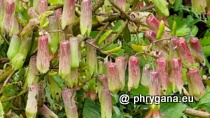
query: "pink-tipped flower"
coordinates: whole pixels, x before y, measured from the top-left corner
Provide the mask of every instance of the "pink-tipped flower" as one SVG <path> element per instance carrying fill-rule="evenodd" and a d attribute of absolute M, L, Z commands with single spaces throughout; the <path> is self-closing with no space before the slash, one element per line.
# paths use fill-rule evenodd
<path fill-rule="evenodd" d="M 0 0 L 0 17 L 1 15 L 0 20 L 0 30 L 1 32 L 3 27 L 2 26 L 3 19 L 4 17 L 3 18 L 4 14 L 4 0 Z"/>
<path fill-rule="evenodd" d="M 64 0 L 63 12 L 61 22 L 61 26 L 63 30 L 66 26 L 73 24 L 72 23 L 74 22 L 75 8 L 75 0 Z"/>
<path fill-rule="evenodd" d="M 71 68 L 75 68 L 79 67 L 80 55 L 78 54 L 80 54 L 79 50 L 80 52 L 79 47 L 79 41 L 80 43 L 79 38 L 75 37 L 71 37 L 70 40 L 70 47 L 71 61 Z"/>
<path fill-rule="evenodd" d="M 92 76 L 95 71 L 96 71 L 97 63 L 97 59 L 96 48 L 92 45 L 95 45 L 96 44 L 94 39 L 88 39 L 86 45 L 86 52 L 87 52 L 86 56 L 87 68 L 88 66 L 90 76 Z"/>
<path fill-rule="evenodd" d="M 121 9 L 124 11 L 125 11 L 126 5 L 126 0 L 115 0 L 115 4 Z"/>
<path fill-rule="evenodd" d="M 129 73 L 128 84 L 128 91 L 129 91 L 134 88 L 136 88 L 134 89 L 138 88 L 140 80 L 140 62 L 138 57 L 136 56 L 130 56 L 128 64 L 129 67 L 128 68 Z"/>
<path fill-rule="evenodd" d="M 20 30 L 20 26 L 18 21 L 15 17 L 14 20 L 13 24 L 9 33 L 9 36 L 13 36 L 14 34 L 18 34 Z"/>
<path fill-rule="evenodd" d="M 202 97 L 205 93 L 205 89 L 204 85 L 202 81 L 202 78 L 198 70 L 199 69 L 193 68 L 195 69 L 190 69 L 187 73 L 188 86 L 189 90 L 189 94 L 195 96 L 193 97 L 197 100 Z"/>
<path fill-rule="evenodd" d="M 171 61 L 171 79 L 173 87 L 173 91 L 175 91 L 175 85 L 176 87 L 179 91 L 181 94 L 182 92 L 182 90 L 184 83 L 182 76 L 182 63 L 180 58 L 172 58 Z"/>
<path fill-rule="evenodd" d="M 127 62 L 126 61 L 126 57 L 124 56 L 120 56 L 116 58 L 115 61 L 117 68 L 117 69 L 119 73 L 119 78 L 122 85 L 120 86 L 122 86 L 121 89 L 122 91 L 125 85 L 125 75 Z"/>
<path fill-rule="evenodd" d="M 160 79 L 161 89 L 164 94 L 166 94 L 166 93 L 168 86 L 169 82 L 168 73 L 168 63 L 166 58 L 159 58 L 159 60 L 158 58 L 156 62 L 157 64 L 157 69 L 158 73 L 161 73 L 159 75 Z"/>
<path fill-rule="evenodd" d="M 98 78 L 99 79 L 98 86 L 98 92 L 99 100 L 101 108 L 101 118 L 111 118 L 112 116 L 112 101 L 111 94 L 108 88 L 108 80 L 106 75 L 102 74 L 103 75 L 99 75 Z"/>
<path fill-rule="evenodd" d="M 47 11 L 48 7 L 48 1 L 46 0 L 38 0 L 38 5 L 37 10 L 39 14 L 41 14 Z"/>
<path fill-rule="evenodd" d="M 36 64 L 37 68 L 38 69 L 40 73 L 45 73 L 49 70 L 50 64 L 50 56 L 49 51 L 48 40 L 48 36 L 46 35 L 42 35 L 44 36 L 40 36 L 38 40 L 38 45 L 37 56 L 37 60 Z"/>
<path fill-rule="evenodd" d="M 66 90 L 62 90 L 62 96 L 64 104 L 66 114 L 67 118 L 78 118 L 77 106 L 76 104 L 75 97 L 74 93 L 75 94 L 73 90 L 74 89 L 64 89 Z"/>
<path fill-rule="evenodd" d="M 70 45 L 69 41 L 63 40 L 62 42 L 61 40 L 60 46 L 60 50 L 59 65 L 59 76 L 62 76 L 60 77 L 64 79 L 68 76 L 70 76 L 70 72 L 71 68 L 70 63 Z"/>
<path fill-rule="evenodd" d="M 151 30 L 146 30 L 145 35 L 146 38 L 151 42 L 155 41 L 156 39 L 156 34 Z"/>
<path fill-rule="evenodd" d="M 12 27 L 14 23 L 15 15 L 15 0 L 5 0 L 4 9 L 4 13 L 3 26 L 7 33 L 8 32 L 9 33 L 10 32 Z"/>
<path fill-rule="evenodd" d="M 155 16 L 151 14 L 151 15 L 148 16 L 146 20 L 147 26 L 156 34 L 158 31 L 160 22 L 158 20 Z"/>
<path fill-rule="evenodd" d="M 33 7 L 32 7 L 28 9 L 28 14 L 30 17 L 31 18 L 37 18 L 39 15 L 38 11 Z"/>
<path fill-rule="evenodd" d="M 51 110 L 45 105 L 43 103 L 43 106 L 39 108 L 38 109 L 38 110 L 44 117 L 49 118 L 58 118 L 58 116 Z"/>
<path fill-rule="evenodd" d="M 39 88 L 38 84 L 32 84 L 34 85 L 30 85 L 29 89 L 27 102 L 25 111 L 26 113 L 27 118 L 35 118 L 37 113 L 38 107 L 38 100 Z"/>
<path fill-rule="evenodd" d="M 109 90 L 113 93 L 118 93 L 119 90 L 121 90 L 122 86 L 119 76 L 119 73 L 117 69 L 116 63 L 110 62 L 108 62 L 107 65 L 107 69 L 108 83 Z"/>
<path fill-rule="evenodd" d="M 190 40 L 190 45 L 192 54 L 197 61 L 203 64 L 204 67 L 205 65 L 205 57 L 203 53 L 201 45 L 198 38 L 196 37 L 192 38 Z"/>
<path fill-rule="evenodd" d="M 59 8 L 54 11 L 54 15 L 60 20 L 61 20 L 62 14 L 62 8 Z"/>
<path fill-rule="evenodd" d="M 33 55 L 30 59 L 29 63 L 28 72 L 26 78 L 26 83 L 28 87 L 32 84 L 33 84 L 33 83 L 38 75 L 39 73 L 36 67 L 36 57 L 34 56 Z"/>
<path fill-rule="evenodd" d="M 179 37 L 179 39 L 176 43 L 178 52 L 180 57 L 183 64 L 184 65 L 188 67 L 192 66 L 192 65 L 194 62 L 194 60 L 191 53 L 186 41 L 182 36 L 180 39 Z"/>
<path fill-rule="evenodd" d="M 149 69 L 150 65 L 148 64 L 146 64 L 143 68 L 141 80 L 141 84 L 146 87 L 149 87 L 150 83 L 149 72 L 151 71 Z"/>
<path fill-rule="evenodd" d="M 153 96 L 158 95 L 160 95 L 160 91 L 161 90 L 160 86 L 161 88 L 160 83 L 160 77 L 158 76 L 160 76 L 158 72 L 158 71 L 153 70 L 149 72 L 150 83 L 149 88 L 149 95 Z"/>
<path fill-rule="evenodd" d="M 80 30 L 82 35 L 84 35 L 89 36 L 92 28 L 92 4 L 91 0 L 82 0 L 81 5 L 81 9 L 80 24 Z"/>

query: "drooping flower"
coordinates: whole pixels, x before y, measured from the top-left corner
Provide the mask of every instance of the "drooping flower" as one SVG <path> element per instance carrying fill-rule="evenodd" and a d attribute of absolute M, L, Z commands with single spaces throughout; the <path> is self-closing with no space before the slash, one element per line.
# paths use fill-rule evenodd
<path fill-rule="evenodd" d="M 156 34 L 151 30 L 146 30 L 145 33 L 145 37 L 151 42 L 155 41 L 156 39 Z"/>
<path fill-rule="evenodd" d="M 119 78 L 122 85 L 120 86 L 122 86 L 121 89 L 122 91 L 125 85 L 125 75 L 127 63 L 126 61 L 126 57 L 124 56 L 120 56 L 116 58 L 115 61 L 117 68 L 117 69 L 119 73 Z"/>
<path fill-rule="evenodd" d="M 156 34 L 158 31 L 160 22 L 158 20 L 155 16 L 151 14 L 151 15 L 148 16 L 146 20 L 147 26 Z"/>
<path fill-rule="evenodd" d="M 61 20 L 61 26 L 63 30 L 66 26 L 70 25 L 74 22 L 75 8 L 75 0 L 64 0 L 63 12 Z"/>
<path fill-rule="evenodd" d="M 70 47 L 71 61 L 71 68 L 75 68 L 79 67 L 80 56 L 79 53 L 80 55 L 79 50 L 79 38 L 75 37 L 71 37 L 70 40 Z"/>
<path fill-rule="evenodd" d="M 190 69 L 187 73 L 188 86 L 189 90 L 189 94 L 195 96 L 193 97 L 197 100 L 202 97 L 205 93 L 205 89 L 204 85 L 202 81 L 202 78 L 197 68 L 192 68 L 194 69 Z"/>
<path fill-rule="evenodd" d="M 47 12 L 48 6 L 48 1 L 46 0 L 38 0 L 38 5 L 37 10 L 39 14 L 41 14 L 45 12 L 46 10 Z"/>
<path fill-rule="evenodd" d="M 150 70 L 149 69 L 150 65 L 149 64 L 145 64 L 143 68 L 141 80 L 141 84 L 146 87 L 149 87 L 150 81 L 149 74 Z"/>
<path fill-rule="evenodd" d="M 35 82 L 35 80 L 39 73 L 36 67 L 36 58 L 37 57 L 33 56 L 30 58 L 28 70 L 26 78 L 26 84 L 28 87 Z"/>
<path fill-rule="evenodd" d="M 128 65 L 129 69 L 128 67 L 129 74 L 128 83 L 128 91 L 129 91 L 134 88 L 136 88 L 134 89 L 138 88 L 140 80 L 140 66 L 139 68 L 140 64 L 139 59 L 137 56 L 131 56 L 129 59 Z"/>

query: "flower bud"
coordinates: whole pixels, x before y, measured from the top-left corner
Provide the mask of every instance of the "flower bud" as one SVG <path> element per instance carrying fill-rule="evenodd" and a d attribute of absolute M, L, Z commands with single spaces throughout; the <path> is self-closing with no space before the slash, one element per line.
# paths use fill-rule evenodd
<path fill-rule="evenodd" d="M 108 83 L 109 90 L 113 93 L 118 93 L 118 91 L 122 88 L 122 84 L 119 77 L 119 72 L 118 72 L 116 64 L 112 62 L 108 62 L 107 65 L 107 69 Z"/>
<path fill-rule="evenodd" d="M 18 53 L 21 43 L 21 41 L 17 35 L 13 35 L 10 41 L 10 43 L 7 53 L 7 57 L 11 60 L 12 60 L 14 56 Z"/>
<path fill-rule="evenodd" d="M 15 0 L 5 0 L 4 3 L 5 1 L 4 8 L 4 12 L 3 27 L 5 28 L 6 32 L 10 33 L 8 32 L 10 32 L 12 27 L 14 23 L 15 15 Z"/>
<path fill-rule="evenodd" d="M 46 0 L 38 0 L 38 5 L 37 10 L 39 14 L 41 14 L 45 12 L 46 10 L 47 12 L 48 6 L 48 1 Z"/>
<path fill-rule="evenodd" d="M 22 68 L 22 67 L 24 63 L 26 58 L 23 54 L 19 53 L 17 53 L 14 57 L 11 62 L 12 67 L 14 70 L 18 70 L 18 69 Z"/>
<path fill-rule="evenodd" d="M 104 62 L 103 61 L 99 61 L 98 64 L 98 74 L 105 74 L 106 72 L 106 66 Z"/>
<path fill-rule="evenodd" d="M 74 21 L 75 9 L 75 0 L 64 0 L 63 12 L 61 22 L 61 26 L 63 30 L 67 25 L 71 25 Z"/>
<path fill-rule="evenodd" d="M 166 94 L 166 93 L 168 86 L 169 82 L 168 73 L 168 63 L 166 59 L 164 58 L 159 58 L 159 60 L 158 58 L 156 62 L 157 64 L 157 69 L 158 73 L 161 73 L 159 74 L 161 87 L 163 93 Z"/>
<path fill-rule="evenodd" d="M 80 58 L 79 53 L 79 39 L 76 37 L 71 37 L 70 40 L 70 47 L 71 61 L 71 68 L 75 68 L 79 67 L 79 62 Z"/>
<path fill-rule="evenodd" d="M 192 4 L 192 9 L 198 14 L 205 13 L 205 9 L 207 4 L 206 1 L 208 0 L 200 0 L 199 2 L 196 0 L 191 0 Z"/>
<path fill-rule="evenodd" d="M 87 66 L 89 70 L 90 76 L 92 76 L 96 69 L 97 63 L 97 61 L 96 48 L 91 45 L 95 45 L 96 44 L 94 39 L 88 39 L 86 45 L 86 53 L 87 51 L 86 58 Z"/>
<path fill-rule="evenodd" d="M 101 75 L 99 75 L 98 78 L 99 79 L 98 86 L 98 92 L 99 100 L 101 108 L 101 118 L 111 118 L 112 116 L 112 101 L 111 94 L 108 88 L 108 84 L 107 86 L 108 83 L 107 76 L 103 74 Z"/>
<path fill-rule="evenodd" d="M 129 73 L 128 82 L 128 91 L 129 91 L 134 88 L 136 88 L 134 89 L 138 88 L 140 80 L 140 65 L 139 58 L 135 56 L 131 56 L 129 59 L 129 63 L 128 64 L 129 68 L 128 69 Z"/>
<path fill-rule="evenodd" d="M 37 113 L 37 109 L 38 101 L 39 88 L 38 84 L 32 84 L 34 85 L 30 85 L 29 89 L 27 102 L 25 111 L 26 113 L 27 118 L 35 118 Z"/>
<path fill-rule="evenodd" d="M 81 9 L 80 24 L 80 30 L 82 35 L 86 35 L 89 36 L 92 28 L 92 5 L 91 0 L 82 0 L 81 5 Z"/>
<path fill-rule="evenodd" d="M 179 91 L 181 94 L 182 92 L 182 90 L 184 83 L 182 76 L 182 63 L 180 59 L 181 58 L 172 58 L 171 61 L 171 77 L 173 85 L 173 91 L 175 91 L 175 85 L 176 87 Z"/>
<path fill-rule="evenodd" d="M 191 53 L 186 41 L 182 36 L 180 39 L 179 37 L 179 39 L 176 43 L 178 52 L 182 62 L 185 66 L 190 67 L 194 62 L 194 60 Z"/>
<path fill-rule="evenodd" d="M 49 52 L 48 39 L 47 35 L 42 35 L 44 36 L 40 36 L 38 40 L 38 44 L 37 57 L 37 61 L 36 63 L 37 69 L 40 71 L 38 72 L 45 73 L 49 70 L 50 64 L 50 56 Z"/>
<path fill-rule="evenodd" d="M 60 50 L 59 65 L 59 76 L 62 76 L 60 77 L 64 79 L 68 76 L 70 76 L 70 72 L 71 68 L 70 63 L 70 45 L 69 41 L 63 40 L 62 42 L 61 40 L 60 46 Z"/>
<path fill-rule="evenodd" d="M 36 58 L 37 57 L 33 56 L 30 58 L 28 70 L 26 78 L 26 83 L 28 87 L 32 84 L 34 83 L 32 82 L 34 82 L 36 78 L 39 73 L 36 67 Z"/>
<path fill-rule="evenodd" d="M 189 90 L 189 94 L 195 96 L 193 97 L 197 100 L 202 97 L 205 93 L 205 89 L 204 85 L 202 81 L 202 78 L 198 70 L 199 69 L 193 68 L 195 69 L 190 69 L 187 73 L 188 86 Z"/>
<path fill-rule="evenodd" d="M 141 79 L 141 84 L 146 87 L 149 87 L 150 82 L 149 75 L 149 69 L 150 65 L 149 64 L 145 64 L 145 67 L 144 65 Z"/>
<path fill-rule="evenodd" d="M 161 91 L 160 86 L 160 79 L 158 71 L 153 70 L 149 72 L 150 83 L 149 88 L 149 95 L 153 96 L 158 95 L 160 95 L 160 89 Z"/>
<path fill-rule="evenodd" d="M 30 18 L 37 18 L 39 15 L 38 11 L 33 7 L 32 7 L 28 9 L 28 14 Z"/>
<path fill-rule="evenodd" d="M 190 41 L 190 45 L 192 54 L 197 61 L 203 64 L 204 67 L 205 65 L 205 57 L 203 53 L 201 45 L 197 37 L 193 37 L 195 38 L 191 38 Z"/>
<path fill-rule="evenodd" d="M 49 30 L 50 34 L 49 32 L 51 39 L 50 37 L 49 44 L 50 50 L 52 54 L 55 54 L 58 48 L 59 43 L 60 39 L 60 32 L 58 32 L 59 29 L 60 31 L 59 20 L 55 15 L 51 16 L 49 18 L 49 28 L 48 26 Z M 52 32 L 53 30 L 55 31 L 57 30 L 57 32 Z"/>
<path fill-rule="evenodd" d="M 125 83 L 125 75 L 127 62 L 126 61 L 126 57 L 124 56 L 120 56 L 116 58 L 115 61 L 117 68 L 117 69 L 119 73 L 119 78 L 122 85 L 120 86 L 122 86 L 121 89 L 122 91 L 124 89 Z"/>
<path fill-rule="evenodd" d="M 75 101 L 75 97 L 74 93 L 75 94 L 73 90 L 74 89 L 64 89 L 66 90 L 62 90 L 62 96 L 64 104 L 66 115 L 67 118 L 78 118 L 77 106 Z"/>
<path fill-rule="evenodd" d="M 151 14 L 151 15 L 148 16 L 146 20 L 147 26 L 156 34 L 158 31 L 160 22 L 158 20 L 155 16 Z"/>
<path fill-rule="evenodd" d="M 156 34 L 151 30 L 146 30 L 145 33 L 145 37 L 151 42 L 155 41 L 156 39 Z"/>
<path fill-rule="evenodd" d="M 116 0 L 115 4 L 119 6 L 118 7 L 122 10 L 125 11 L 126 5 L 126 0 Z"/>

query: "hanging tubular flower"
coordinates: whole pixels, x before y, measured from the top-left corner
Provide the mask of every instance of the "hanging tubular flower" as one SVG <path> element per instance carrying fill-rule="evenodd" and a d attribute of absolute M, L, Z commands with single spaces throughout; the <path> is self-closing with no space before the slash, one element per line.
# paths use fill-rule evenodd
<path fill-rule="evenodd" d="M 41 106 L 43 107 L 38 108 L 38 110 L 44 117 L 49 118 L 58 118 L 58 116 L 51 110 L 45 105 Z"/>
<path fill-rule="evenodd" d="M 129 91 L 134 88 L 136 88 L 134 89 L 138 88 L 140 80 L 140 66 L 139 68 L 140 64 L 139 59 L 137 56 L 131 56 L 129 59 L 128 68 L 129 66 L 128 71 L 129 71 L 128 86 L 128 91 Z"/>
<path fill-rule="evenodd" d="M 60 77 L 64 79 L 68 76 L 70 76 L 70 72 L 71 68 L 70 63 L 70 45 L 69 41 L 63 40 L 62 42 L 61 40 L 60 46 L 60 50 L 59 65 L 59 76 L 62 76 Z"/>
<path fill-rule="evenodd" d="M 149 68 L 150 66 L 151 65 L 147 64 L 143 67 L 143 70 L 141 80 L 141 84 L 146 87 L 149 87 L 150 83 L 149 72 L 150 72 Z"/>
<path fill-rule="evenodd" d="M 71 72 L 70 76 L 68 76 L 64 79 L 66 82 L 68 86 L 68 87 L 72 88 L 78 85 L 78 81 L 79 77 L 78 69 L 77 68 L 73 70 L 71 70 Z"/>
<path fill-rule="evenodd" d="M 158 71 L 154 70 L 151 70 L 149 73 L 150 84 L 149 87 L 149 95 L 155 96 L 156 95 L 160 95 L 160 91 L 161 90 L 160 86 L 161 88 L 160 83 L 160 77 Z"/>
<path fill-rule="evenodd" d="M 168 78 L 169 80 L 168 75 L 168 63 L 166 59 L 167 58 L 159 58 L 159 60 L 158 58 L 156 62 L 157 64 L 157 70 L 159 74 L 160 72 L 159 77 L 160 75 L 160 80 L 161 88 L 163 93 L 166 94 L 166 93 L 168 86 L 169 82 Z"/>
<path fill-rule="evenodd" d="M 108 84 L 109 90 L 113 93 L 118 93 L 119 90 L 121 90 L 122 86 L 119 76 L 119 73 L 117 69 L 116 63 L 110 62 L 108 62 L 107 65 L 107 70 Z"/>
<path fill-rule="evenodd" d="M 127 62 L 126 61 L 126 57 L 124 56 L 120 56 L 116 58 L 115 61 L 117 68 L 117 69 L 119 73 L 119 78 L 122 85 L 120 86 L 122 86 L 121 89 L 122 91 L 125 85 L 125 75 Z"/>
<path fill-rule="evenodd" d="M 145 37 L 151 42 L 155 41 L 156 39 L 156 34 L 151 30 L 146 30 L 145 33 Z"/>
<path fill-rule="evenodd" d="M 78 118 L 77 106 L 76 104 L 75 97 L 73 89 L 64 89 L 66 90 L 62 90 L 62 96 L 64 104 L 66 114 L 67 118 Z"/>
<path fill-rule="evenodd" d="M 98 77 L 99 80 L 98 85 L 98 92 L 99 100 L 101 108 L 101 118 L 111 118 L 112 116 L 112 101 L 111 94 L 108 87 L 108 80 L 106 75 L 104 74 L 100 75 Z"/>
<path fill-rule="evenodd" d="M 173 91 L 175 91 L 175 85 L 177 89 L 178 89 L 181 95 L 182 91 L 182 90 L 184 83 L 182 76 L 182 63 L 180 58 L 172 58 L 171 61 L 171 76 L 173 87 Z"/>
<path fill-rule="evenodd" d="M 96 44 L 94 39 L 88 39 L 86 45 L 86 54 L 87 52 L 86 57 L 87 66 L 89 70 L 90 76 L 92 76 L 96 69 L 97 65 L 97 59 L 96 48 L 92 45 L 95 45 Z"/>
<path fill-rule="evenodd" d="M 46 0 L 38 0 L 38 4 L 37 9 L 38 13 L 41 14 L 45 12 L 46 10 L 47 12 L 48 6 L 48 1 Z"/>
<path fill-rule="evenodd" d="M 190 39 L 190 45 L 192 54 L 195 59 L 196 60 L 202 64 L 204 67 L 205 65 L 205 57 L 203 53 L 201 45 L 198 38 L 196 37 L 194 37 Z"/>
<path fill-rule="evenodd" d="M 11 60 L 12 60 L 14 56 L 18 53 L 21 43 L 21 42 L 20 38 L 16 35 L 13 35 L 11 39 L 9 47 L 7 53 L 7 57 Z"/>
<path fill-rule="evenodd" d="M 79 50 L 79 39 L 76 37 L 71 37 L 70 40 L 70 47 L 71 61 L 71 68 L 75 68 L 79 67 L 79 64 L 80 57 L 79 53 L 80 55 Z"/>
<path fill-rule="evenodd" d="M 115 0 L 115 4 L 119 6 L 118 7 L 124 11 L 125 11 L 126 5 L 126 0 Z"/>
<path fill-rule="evenodd" d="M 183 64 L 184 65 L 188 67 L 190 67 L 194 62 L 194 60 L 191 53 L 186 41 L 182 36 L 181 39 L 180 37 L 178 41 L 177 39 L 176 46 L 177 44 L 177 49 L 180 57 Z"/>
<path fill-rule="evenodd" d="M 33 85 L 33 81 L 34 82 L 36 78 L 39 73 L 36 67 L 36 58 L 37 57 L 33 56 L 30 58 L 28 70 L 26 78 L 26 84 L 28 88 L 32 83 Z"/>
<path fill-rule="evenodd" d="M 14 23 L 15 17 L 15 0 L 5 0 L 4 9 L 4 13 L 3 26 L 7 33 L 8 32 L 9 33 L 10 32 L 12 27 Z"/>
<path fill-rule="evenodd" d="M 38 107 L 37 108 L 38 102 L 39 87 L 38 84 L 31 84 L 29 89 L 27 102 L 25 111 L 26 113 L 27 118 L 35 118 L 37 113 Z"/>
<path fill-rule="evenodd" d="M 158 20 L 155 16 L 151 14 L 151 15 L 148 16 L 146 20 L 147 26 L 156 34 L 158 31 L 160 22 Z"/>
<path fill-rule="evenodd" d="M 91 0 L 82 0 L 81 5 L 81 9 L 80 24 L 80 30 L 82 35 L 86 35 L 89 36 L 92 28 L 92 4 Z"/>
<path fill-rule="evenodd" d="M 67 26 L 72 24 L 74 20 L 75 10 L 75 0 L 64 0 L 63 12 L 61 20 L 61 26 L 63 30 L 66 26 Z"/>
<path fill-rule="evenodd" d="M 188 86 L 189 90 L 189 94 L 194 96 L 195 99 L 198 100 L 205 94 L 205 89 L 204 85 L 202 81 L 202 78 L 198 70 L 199 69 L 194 68 L 192 69 L 190 69 L 187 73 Z"/>
<path fill-rule="evenodd" d="M 48 40 L 48 36 L 46 35 L 42 35 L 44 36 L 40 36 L 38 40 L 38 44 L 37 55 L 37 60 L 36 64 L 37 68 L 38 69 L 40 73 L 45 73 L 49 70 L 50 64 L 50 58 L 49 51 Z"/>
<path fill-rule="evenodd" d="M 3 29 L 2 24 L 4 17 L 3 18 L 4 15 L 4 0 L 0 0 L 0 31 L 2 31 L 2 27 Z"/>

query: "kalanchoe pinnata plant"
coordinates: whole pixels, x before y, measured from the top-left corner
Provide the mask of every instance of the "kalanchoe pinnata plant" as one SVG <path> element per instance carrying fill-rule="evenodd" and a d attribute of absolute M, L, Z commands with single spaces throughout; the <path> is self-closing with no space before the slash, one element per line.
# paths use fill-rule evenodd
<path fill-rule="evenodd" d="M 112 101 L 111 94 L 108 87 L 108 79 L 106 75 L 104 74 L 100 74 L 102 75 L 98 75 L 98 93 L 99 101 L 101 105 L 101 118 L 112 118 Z"/>
<path fill-rule="evenodd" d="M 58 116 L 44 104 L 43 105 L 43 106 L 38 108 L 38 110 L 44 117 L 49 118 L 58 118 Z"/>
<path fill-rule="evenodd" d="M 75 37 L 72 37 L 68 40 L 70 40 L 70 47 L 71 61 L 71 68 L 75 68 L 79 67 L 80 55 L 78 54 L 80 54 L 79 50 L 80 52 L 79 47 L 80 42 L 79 44 L 80 41 L 79 38 Z"/>
<path fill-rule="evenodd" d="M 122 86 L 121 89 L 122 91 L 124 89 L 125 83 L 125 76 L 127 75 L 125 75 L 127 64 L 127 60 L 125 56 L 118 56 L 120 57 L 116 57 L 115 61 L 117 68 L 117 69 L 119 73 L 119 78 L 122 85 L 120 86 Z"/>
<path fill-rule="evenodd" d="M 36 64 L 37 68 L 38 69 L 40 73 L 45 73 L 49 70 L 50 64 L 50 56 L 49 51 L 48 36 L 46 35 L 42 35 L 44 36 L 40 36 L 38 40 L 38 44 L 37 55 L 37 60 Z"/>
<path fill-rule="evenodd" d="M 182 63 L 180 58 L 172 58 L 171 61 L 171 81 L 173 86 L 173 90 L 175 93 L 175 87 L 180 91 L 178 92 L 182 93 L 182 89 L 184 84 L 184 81 L 182 75 Z"/>
<path fill-rule="evenodd" d="M 189 90 L 189 94 L 194 96 L 195 99 L 198 100 L 205 94 L 205 89 L 204 85 L 202 81 L 202 78 L 197 68 L 193 68 L 193 69 L 188 70 L 187 74 L 188 86 Z"/>
<path fill-rule="evenodd" d="M 108 84 L 109 90 L 113 93 L 118 93 L 119 89 L 120 91 L 122 87 L 121 79 L 120 81 L 119 74 L 116 63 L 112 62 L 107 62 L 107 70 Z"/>
<path fill-rule="evenodd" d="M 62 97 L 64 104 L 66 114 L 67 118 L 78 118 L 77 106 L 76 104 L 75 97 L 74 93 L 75 94 L 73 90 L 74 89 L 64 89 L 66 90 L 62 90 Z"/>
<path fill-rule="evenodd" d="M 180 57 L 183 64 L 184 65 L 188 67 L 192 66 L 194 62 L 194 60 L 189 48 L 187 43 L 185 39 L 185 38 L 182 37 L 178 39 L 176 43 L 178 52 Z"/>
<path fill-rule="evenodd" d="M 164 94 L 166 94 L 166 93 L 168 86 L 169 82 L 168 69 L 168 63 L 166 58 L 158 58 L 156 61 L 157 65 L 157 69 L 158 73 L 161 73 L 159 74 L 160 78 L 161 89 Z"/>
<path fill-rule="evenodd" d="M 141 84 L 146 87 L 149 87 L 150 83 L 149 72 L 151 71 L 149 69 L 150 65 L 149 64 L 145 64 L 142 71 Z"/>
<path fill-rule="evenodd" d="M 74 22 L 75 8 L 75 0 L 64 0 L 63 12 L 61 22 L 61 26 L 63 30 L 66 26 L 73 24 L 72 23 Z"/>
<path fill-rule="evenodd" d="M 122 9 L 124 11 L 125 11 L 126 5 L 126 0 L 115 0 L 115 4 L 119 6 L 118 7 Z"/>
<path fill-rule="evenodd" d="M 7 52 L 7 57 L 11 60 L 12 60 L 14 56 L 18 53 L 21 43 L 21 39 L 16 35 L 13 35 L 10 42 L 9 48 Z"/>
<path fill-rule="evenodd" d="M 31 86 L 30 84 L 29 90 L 27 102 L 25 112 L 26 112 L 26 116 L 29 118 L 35 118 L 37 114 L 38 108 L 38 99 L 39 89 L 39 85 L 37 84 L 32 84 Z"/>
<path fill-rule="evenodd" d="M 79 75 L 78 68 L 74 69 L 72 69 L 70 75 L 71 76 L 68 76 L 64 79 L 68 87 L 72 88 L 78 85 L 79 79 Z"/>
<path fill-rule="evenodd" d="M 3 26 L 7 33 L 8 32 L 9 33 L 10 32 L 12 27 L 14 23 L 15 17 L 15 7 L 16 3 L 15 5 L 15 0 L 5 0 L 4 3 L 5 3 L 4 6 L 4 13 Z"/>
<path fill-rule="evenodd" d="M 205 65 L 205 57 L 203 53 L 201 45 L 198 38 L 196 37 L 194 37 L 190 39 L 190 47 L 192 54 L 196 61 L 197 61 L 203 65 L 204 67 Z"/>
<path fill-rule="evenodd" d="M 92 28 L 92 1 L 90 0 L 82 0 L 81 5 L 81 9 L 80 24 L 80 30 L 82 35 L 84 35 L 89 36 Z"/>
<path fill-rule="evenodd" d="M 3 27 L 2 28 L 3 23 L 2 25 L 3 20 L 4 16 L 3 18 L 4 14 L 4 0 L 0 0 L 0 17 L 1 15 L 0 20 L 0 31 L 2 31 Z"/>
<path fill-rule="evenodd" d="M 158 31 L 160 22 L 158 20 L 155 16 L 151 14 L 151 15 L 148 16 L 146 20 L 147 26 L 156 34 Z"/>
<path fill-rule="evenodd" d="M 140 80 L 140 64 L 139 57 L 135 56 L 131 56 L 130 58 L 129 56 L 128 69 L 129 73 L 127 74 L 129 74 L 128 81 L 128 91 L 129 91 L 134 88 L 136 88 L 134 89 L 138 88 Z"/>
<path fill-rule="evenodd" d="M 156 39 L 156 34 L 151 30 L 146 30 L 145 33 L 144 33 L 146 38 L 151 42 L 155 41 Z"/>
<path fill-rule="evenodd" d="M 64 79 L 68 76 L 70 76 L 71 67 L 70 62 L 71 61 L 70 58 L 70 45 L 69 41 L 65 40 L 64 40 L 60 42 L 60 50 L 59 65 L 59 75 L 62 76 L 60 77 Z"/>

